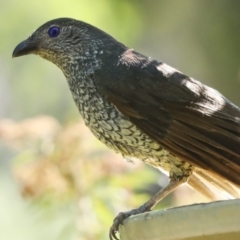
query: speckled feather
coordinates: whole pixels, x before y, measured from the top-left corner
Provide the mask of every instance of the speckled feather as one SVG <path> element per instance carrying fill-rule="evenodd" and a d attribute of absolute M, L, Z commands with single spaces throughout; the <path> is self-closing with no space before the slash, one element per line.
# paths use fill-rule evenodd
<path fill-rule="evenodd" d="M 84 22 L 64 18 L 50 21 L 42 26 L 33 33 L 26 42 L 30 43 L 35 42 L 38 46 L 32 52 L 52 62 L 61 68 L 67 80 L 75 102 L 86 124 L 97 138 L 109 147 L 125 156 L 138 158 L 151 165 L 169 172 L 171 178 L 181 178 L 190 176 L 195 168 L 205 170 L 210 173 L 218 175 L 240 186 L 240 110 L 218 92 L 185 75 L 179 71 L 163 63 L 140 54 L 126 47 L 104 32 Z M 61 34 L 53 39 L 49 38 L 47 33 L 50 26 L 57 26 L 61 28 Z"/>

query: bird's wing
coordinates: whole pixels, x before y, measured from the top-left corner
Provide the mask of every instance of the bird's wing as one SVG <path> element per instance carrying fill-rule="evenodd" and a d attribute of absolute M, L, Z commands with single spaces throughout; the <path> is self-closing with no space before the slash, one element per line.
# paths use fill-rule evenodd
<path fill-rule="evenodd" d="M 144 132 L 153 139 L 172 153 L 184 160 L 196 166 L 218 174 L 240 186 L 240 109 L 225 98 L 218 92 L 185 75 L 165 64 L 149 60 L 140 55 L 140 61 L 137 56 L 131 57 L 131 60 L 118 61 L 114 68 L 106 66 L 106 68 L 98 71 L 94 76 L 96 86 L 104 97 L 110 102 L 124 115 Z"/>

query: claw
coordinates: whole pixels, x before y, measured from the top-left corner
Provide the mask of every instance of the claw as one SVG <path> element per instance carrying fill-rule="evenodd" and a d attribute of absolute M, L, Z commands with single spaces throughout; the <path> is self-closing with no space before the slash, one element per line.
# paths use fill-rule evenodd
<path fill-rule="evenodd" d="M 132 211 L 128 212 L 120 212 L 114 220 L 113 223 L 112 227 L 110 229 L 109 236 L 110 240 L 119 240 L 117 236 L 116 237 L 116 233 L 117 233 L 119 229 L 119 225 L 122 224 L 123 226 L 123 220 L 132 215 Z"/>
<path fill-rule="evenodd" d="M 117 231 L 118 232 L 120 224 L 123 225 L 123 221 L 127 218 L 132 215 L 135 215 L 143 211 L 141 210 L 140 212 L 139 209 L 133 209 L 133 210 L 126 212 L 120 212 L 115 219 L 114 218 L 113 224 L 110 229 L 109 236 L 110 240 L 119 240 L 117 236 L 116 235 Z"/>
<path fill-rule="evenodd" d="M 115 240 L 113 239 L 118 240 L 119 240 L 117 236 L 116 237 L 117 230 L 115 230 L 111 228 L 110 231 L 109 236 L 110 240 Z"/>
<path fill-rule="evenodd" d="M 122 222 L 124 219 L 124 215 L 122 212 L 118 214 L 117 217 L 114 218 L 113 224 L 111 228 L 110 227 L 110 232 L 109 234 L 110 240 L 119 240 L 116 235 L 117 231 L 118 233 L 119 225 L 123 223 Z"/>

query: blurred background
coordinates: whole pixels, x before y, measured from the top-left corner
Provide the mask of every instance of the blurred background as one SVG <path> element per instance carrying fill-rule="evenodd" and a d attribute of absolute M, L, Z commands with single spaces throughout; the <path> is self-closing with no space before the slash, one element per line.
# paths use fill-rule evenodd
<path fill-rule="evenodd" d="M 70 17 L 82 20 L 92 24 L 107 32 L 128 46 L 144 54 L 162 61 L 220 91 L 236 105 L 240 105 L 240 2 L 232 0 L 184 0 L 180 1 L 170 0 L 139 0 L 103 1 L 85 0 L 54 1 L 0 0 L 0 34 L 1 38 L 0 51 L 0 211 L 0 240 L 47 240 L 108 239 L 108 231 L 113 219 L 120 211 L 129 210 L 140 205 L 159 189 L 167 183 L 167 179 L 157 171 L 137 161 L 133 164 L 123 160 L 121 156 L 108 149 L 95 139 L 85 126 L 74 104 L 64 76 L 56 66 L 35 56 L 12 59 L 11 55 L 15 46 L 31 34 L 34 30 L 47 21 L 59 17 Z M 157 208 L 162 208 L 206 201 L 202 196 L 184 185 L 159 204 Z"/>

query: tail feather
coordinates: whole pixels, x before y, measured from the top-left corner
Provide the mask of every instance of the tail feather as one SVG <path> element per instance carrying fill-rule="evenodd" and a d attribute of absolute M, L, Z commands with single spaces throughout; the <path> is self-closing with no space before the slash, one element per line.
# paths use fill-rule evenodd
<path fill-rule="evenodd" d="M 201 169 L 197 168 L 196 168 L 194 172 L 190 178 L 189 177 L 188 183 L 189 185 L 201 193 L 210 200 L 224 200 L 231 199 L 240 198 L 240 193 L 239 186 L 227 181 L 223 178 L 217 175 L 213 175 L 213 174 Z"/>

